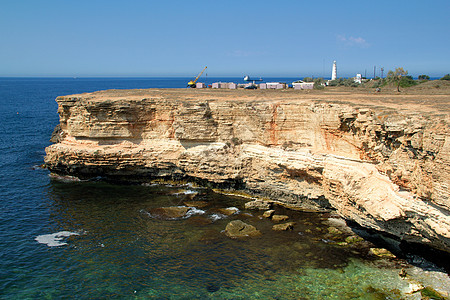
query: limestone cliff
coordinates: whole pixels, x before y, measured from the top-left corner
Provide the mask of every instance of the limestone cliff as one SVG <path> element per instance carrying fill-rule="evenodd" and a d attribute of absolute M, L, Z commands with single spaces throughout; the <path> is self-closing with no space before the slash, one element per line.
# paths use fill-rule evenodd
<path fill-rule="evenodd" d="M 311 209 L 334 209 L 345 218 L 366 227 L 393 234 L 404 240 L 424 243 L 445 251 L 450 251 L 450 204 L 448 187 L 450 174 L 450 143 L 448 121 L 448 97 L 441 98 L 444 108 L 431 105 L 420 105 L 412 98 L 404 98 L 405 108 L 394 101 L 396 96 L 386 99 L 362 96 L 359 102 L 347 95 L 334 96 L 307 94 L 296 91 L 261 91 L 112 90 L 92 93 L 58 97 L 61 130 L 52 138 L 57 142 L 46 149 L 45 165 L 54 173 L 86 178 L 100 176 L 123 180 L 146 181 L 156 178 L 184 178 L 242 190 L 254 195 L 263 196 L 292 207 Z M 422 107 L 423 113 L 413 108 Z"/>

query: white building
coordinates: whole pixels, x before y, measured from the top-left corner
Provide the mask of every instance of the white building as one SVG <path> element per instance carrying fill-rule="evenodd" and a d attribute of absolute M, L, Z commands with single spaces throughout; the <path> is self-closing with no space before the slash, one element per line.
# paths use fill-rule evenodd
<path fill-rule="evenodd" d="M 269 89 L 282 89 L 286 88 L 286 85 L 284 83 L 276 82 L 267 82 L 266 84 L 266 88 Z"/>
<path fill-rule="evenodd" d="M 309 89 L 313 89 L 314 87 L 314 82 L 293 82 L 292 84 L 294 89 L 299 90 Z"/>
<path fill-rule="evenodd" d="M 336 61 L 333 62 L 332 73 L 331 80 L 333 80 L 337 79 L 337 70 Z"/>

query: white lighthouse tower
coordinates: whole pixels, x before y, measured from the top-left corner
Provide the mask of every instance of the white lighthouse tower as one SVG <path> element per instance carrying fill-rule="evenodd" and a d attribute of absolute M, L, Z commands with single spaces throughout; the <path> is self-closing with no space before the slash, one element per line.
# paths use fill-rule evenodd
<path fill-rule="evenodd" d="M 331 80 L 333 80 L 337 79 L 337 70 L 336 61 L 333 62 L 332 73 Z"/>

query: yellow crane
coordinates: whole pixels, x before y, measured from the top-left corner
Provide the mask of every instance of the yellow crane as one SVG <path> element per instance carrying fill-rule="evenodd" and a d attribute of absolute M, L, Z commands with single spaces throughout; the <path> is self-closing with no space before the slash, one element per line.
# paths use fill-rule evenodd
<path fill-rule="evenodd" d="M 205 67 L 199 74 L 195 79 L 188 82 L 188 87 L 194 88 L 196 87 L 196 83 L 199 78 L 202 74 L 207 68 L 207 66 L 205 66 Z"/>

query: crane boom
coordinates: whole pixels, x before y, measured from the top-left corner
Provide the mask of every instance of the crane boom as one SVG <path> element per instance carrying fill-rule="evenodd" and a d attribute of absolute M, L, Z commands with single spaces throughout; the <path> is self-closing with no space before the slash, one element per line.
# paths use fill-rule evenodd
<path fill-rule="evenodd" d="M 192 80 L 188 82 L 188 86 L 192 88 L 195 88 L 196 84 L 196 83 L 199 78 L 207 68 L 207 66 L 205 66 L 205 67 L 198 75 L 192 82 Z"/>

